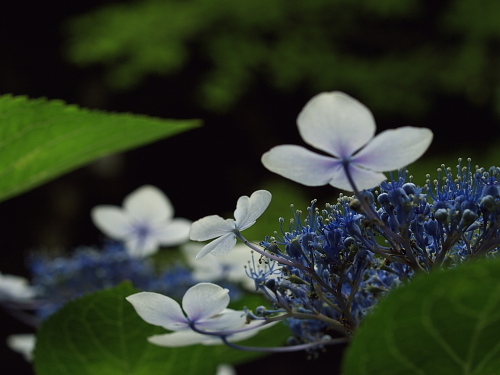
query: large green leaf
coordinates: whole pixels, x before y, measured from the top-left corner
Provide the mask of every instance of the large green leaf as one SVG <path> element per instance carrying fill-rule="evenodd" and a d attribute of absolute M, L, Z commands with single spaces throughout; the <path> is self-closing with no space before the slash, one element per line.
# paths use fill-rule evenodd
<path fill-rule="evenodd" d="M 188 130 L 200 125 L 199 120 L 169 120 L 149 117 L 141 115 L 108 113 L 102 111 L 82 109 L 74 105 L 67 105 L 61 101 L 41 99 L 31 100 L 24 97 L 0 96 L 0 201 L 27 190 L 105 155 L 135 147 Z"/>
<path fill-rule="evenodd" d="M 343 365 L 344 375 L 382 374 L 387 375 L 405 374 L 434 375 L 465 374 L 469 375 L 498 374 L 500 366 L 500 263 L 497 259 L 464 265 L 452 270 L 439 271 L 429 275 L 422 275 L 414 279 L 410 284 L 394 291 L 378 305 L 372 314 L 368 316 L 357 332 L 346 354 Z"/>
<path fill-rule="evenodd" d="M 69 303 L 45 321 L 39 329 L 34 357 L 34 364 L 37 375 L 151 375 L 162 374 L 207 375 L 215 374 L 217 363 L 239 363 L 255 358 L 259 353 L 242 352 L 222 346 L 208 346 L 198 345 L 180 348 L 164 348 L 147 343 L 146 338 L 151 335 L 168 332 L 160 328 L 147 324 L 138 316 L 132 306 L 124 298 L 137 292 L 130 284 L 124 283 L 114 288 L 97 292 L 80 298 Z M 275 326 L 258 334 L 252 341 L 268 346 L 282 345 L 287 333 L 285 327 Z M 245 344 L 253 342 L 249 340 Z"/>

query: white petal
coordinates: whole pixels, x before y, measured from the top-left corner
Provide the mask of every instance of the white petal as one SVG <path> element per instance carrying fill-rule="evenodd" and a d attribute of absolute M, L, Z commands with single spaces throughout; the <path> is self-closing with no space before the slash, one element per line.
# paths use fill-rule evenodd
<path fill-rule="evenodd" d="M 244 311 L 237 311 L 230 309 L 226 309 L 216 316 L 212 317 L 212 318 L 201 321 L 196 324 L 197 329 L 208 332 L 216 332 L 237 330 L 245 327 L 246 323 L 246 315 Z"/>
<path fill-rule="evenodd" d="M 154 237 L 150 235 L 146 236 L 133 236 L 128 238 L 124 243 L 127 252 L 131 257 L 138 258 L 144 258 L 148 256 L 152 255 L 158 252 L 159 246 L 159 241 Z"/>
<path fill-rule="evenodd" d="M 155 221 L 169 219 L 174 216 L 174 211 L 171 202 L 161 190 L 151 185 L 145 185 L 131 193 L 124 199 L 123 206 L 127 212 L 131 214 L 136 219 L 140 221 Z"/>
<path fill-rule="evenodd" d="M 234 367 L 228 364 L 219 364 L 216 371 L 216 375 L 237 375 L 236 371 Z"/>
<path fill-rule="evenodd" d="M 212 283 L 199 283 L 187 290 L 182 300 L 182 306 L 190 321 L 195 322 L 199 320 L 206 319 L 212 316 L 220 313 L 226 308 L 230 301 L 229 290 Z"/>
<path fill-rule="evenodd" d="M 357 154 L 353 157 L 352 161 L 367 168 L 377 171 L 390 171 L 404 167 L 418 159 L 428 149 L 433 137 L 432 131 L 426 128 L 405 127 L 401 127 L 396 129 L 387 130 L 379 134 Z"/>
<path fill-rule="evenodd" d="M 387 178 L 381 173 L 361 168 L 350 162 L 349 166 L 351 173 L 351 175 L 358 189 L 361 190 L 373 187 L 377 185 L 381 182 Z M 344 169 L 340 164 L 338 167 L 330 172 L 329 176 L 327 176 L 331 179 L 327 182 L 332 186 L 344 190 L 353 192 L 353 188 L 349 182 Z"/>
<path fill-rule="evenodd" d="M 28 280 L 20 276 L 0 273 L 0 302 L 7 301 L 23 301 L 28 300 L 36 296 L 36 289 L 29 285 Z"/>
<path fill-rule="evenodd" d="M 308 102 L 299 115 L 297 121 L 299 132 L 306 143 L 318 149 L 340 158 L 347 158 L 364 145 L 373 137 L 376 127 L 372 114 L 368 108 L 355 99 L 341 92 L 320 93 L 314 97 Z"/>
<path fill-rule="evenodd" d="M 125 297 L 131 303 L 140 317 L 148 323 L 151 324 L 163 327 L 169 330 L 178 330 L 184 328 L 188 323 L 187 319 L 182 311 L 180 306 L 176 301 L 169 297 L 157 293 L 149 292 L 141 292 Z"/>
<path fill-rule="evenodd" d="M 236 235 L 232 232 L 224 235 L 212 241 L 203 247 L 199 253 L 197 254 L 196 259 L 200 259 L 209 253 L 216 255 L 221 255 L 229 253 L 234 247 L 236 243 Z"/>
<path fill-rule="evenodd" d="M 241 231 L 246 229 L 255 223 L 256 219 L 262 215 L 269 205 L 272 197 L 271 193 L 265 190 L 258 190 L 251 195 L 249 199 L 247 196 L 240 197 L 238 200 L 236 209 L 234 213 L 237 228 Z"/>
<path fill-rule="evenodd" d="M 107 236 L 114 239 L 124 239 L 127 235 L 133 231 L 132 220 L 122 209 L 116 206 L 106 205 L 95 206 L 91 211 L 91 218 L 95 225 Z"/>
<path fill-rule="evenodd" d="M 289 145 L 281 145 L 273 148 L 262 156 L 262 162 L 265 167 L 271 171 L 299 183 L 309 186 L 320 186 L 328 184 L 331 179 L 336 173 L 340 166 L 340 161 L 334 158 L 317 154 L 299 146 Z"/>
<path fill-rule="evenodd" d="M 192 224 L 189 235 L 191 240 L 202 241 L 218 237 L 233 231 L 235 228 L 234 224 L 234 220 L 230 219 L 224 219 L 217 215 L 210 215 L 196 221 Z"/>
<path fill-rule="evenodd" d="M 34 334 L 15 334 L 7 337 L 7 346 L 11 349 L 23 355 L 26 361 L 31 361 L 33 358 L 33 351 L 35 347 L 36 339 Z"/>
<path fill-rule="evenodd" d="M 154 234 L 155 237 L 161 245 L 166 246 L 175 246 L 181 244 L 185 242 L 189 239 L 189 234 L 192 222 L 186 219 L 178 218 L 170 221 L 166 223 L 164 222 L 158 223 L 162 226 L 155 225 Z"/>
<path fill-rule="evenodd" d="M 208 335 L 200 334 L 191 330 L 184 330 L 171 333 L 151 336 L 148 339 L 149 342 L 156 345 L 166 347 L 182 347 L 196 344 L 215 345 L 223 343 L 221 339 L 217 337 Z"/>

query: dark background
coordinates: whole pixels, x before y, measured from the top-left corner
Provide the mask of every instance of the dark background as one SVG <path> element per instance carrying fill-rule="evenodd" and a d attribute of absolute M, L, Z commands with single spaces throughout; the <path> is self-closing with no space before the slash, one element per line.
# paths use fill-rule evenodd
<path fill-rule="evenodd" d="M 68 62 L 63 53 L 65 38 L 63 24 L 68 18 L 88 12 L 110 1 L 57 2 L 48 0 L 43 2 L 16 1 L 3 2 L 0 6 L 0 94 L 26 95 L 31 98 L 61 99 L 71 104 L 117 112 L 128 112 L 175 119 L 201 118 L 205 122 L 203 127 L 117 156 L 77 170 L 26 193 L 0 203 L 0 272 L 28 276 L 24 260 L 29 251 L 44 249 L 68 250 L 80 245 L 98 244 L 103 237 L 90 221 L 89 212 L 93 206 L 104 203 L 120 205 L 124 196 L 143 184 L 155 184 L 168 195 L 176 207 L 176 215 L 194 220 L 209 214 L 232 212 L 237 197 L 249 194 L 276 178 L 260 164 L 260 156 L 272 146 L 285 143 L 303 144 L 296 129 L 295 118 L 302 107 L 316 92 L 300 85 L 286 91 L 270 86 L 263 72 L 255 71 L 253 85 L 224 113 L 211 111 L 197 104 L 194 93 L 200 77 L 206 70 L 206 60 L 195 56 L 177 73 L 161 77 L 149 76 L 133 89 L 120 91 L 108 87 L 105 82 L 105 69 L 101 66 L 78 67 Z M 399 113 L 384 112 L 379 116 L 374 108 L 379 130 L 405 125 L 425 126 L 434 130 L 435 138 L 428 155 L 452 164 L 448 156 L 459 148 L 468 151 L 464 157 L 484 154 L 498 138 L 498 120 L 491 100 L 474 106 L 464 93 L 434 93 L 431 107 L 423 114 L 406 118 Z M 293 369 L 295 365 L 323 368 L 328 363 L 338 363 L 338 352 L 332 349 L 317 362 L 307 362 L 303 353 L 283 356 L 283 371 Z M 31 367 L 19 355 L 8 350 L 1 339 L 3 371 L 9 374 L 29 374 Z M 30 332 L 30 328 L 18 322 L 0 310 L 1 338 L 10 333 Z M 309 198 L 327 199 L 334 195 L 330 187 L 304 189 Z M 252 365 L 248 370 L 267 369 L 277 375 L 274 361 Z M 429 19 L 422 16 L 414 26 L 418 31 L 432 28 Z M 442 12 L 429 6 L 428 12 Z M 330 90 L 347 89 L 331 85 Z"/>

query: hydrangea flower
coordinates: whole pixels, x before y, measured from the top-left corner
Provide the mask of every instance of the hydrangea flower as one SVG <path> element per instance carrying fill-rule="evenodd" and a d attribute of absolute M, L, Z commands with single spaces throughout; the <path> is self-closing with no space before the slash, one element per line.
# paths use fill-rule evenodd
<path fill-rule="evenodd" d="M 301 146 L 291 145 L 276 146 L 262 156 L 262 162 L 267 169 L 294 181 L 309 186 L 319 186 L 328 184 L 347 191 L 354 191 L 348 175 L 359 190 L 375 187 L 387 178 L 380 172 L 399 169 L 417 160 L 427 149 L 433 138 L 432 132 L 427 128 L 404 127 L 385 131 L 374 137 L 376 126 L 371 111 L 358 101 L 341 92 L 319 93 L 309 101 L 298 116 L 297 123 L 300 134 L 306 143 L 332 156 L 327 156 L 315 153 Z"/>
<path fill-rule="evenodd" d="M 221 337 L 195 332 L 192 328 L 206 332 L 212 332 L 236 330 L 246 326 L 245 312 L 226 309 L 230 301 L 227 289 L 211 283 L 200 283 L 188 289 L 182 300 L 182 307 L 172 298 L 154 292 L 140 292 L 127 297 L 128 301 L 132 304 L 139 316 L 148 323 L 159 326 L 174 332 L 160 335 L 149 336 L 148 341 L 159 346 L 172 347 L 179 347 L 201 343 L 206 345 L 217 344 L 222 344 Z M 233 340 L 248 338 L 254 331 L 247 331 L 232 335 Z"/>
<path fill-rule="evenodd" d="M 190 236 L 191 240 L 202 241 L 217 238 L 203 247 L 196 257 L 198 259 L 210 253 L 217 255 L 221 255 L 229 253 L 235 247 L 237 235 L 242 231 L 253 225 L 258 217 L 260 217 L 267 208 L 271 200 L 271 193 L 265 190 L 258 190 L 249 197 L 244 195 L 238 199 L 236 209 L 234 212 L 235 219 L 224 219 L 217 215 L 210 215 L 198 220 L 191 225 Z"/>
<path fill-rule="evenodd" d="M 148 256 L 158 251 L 159 246 L 173 246 L 181 244 L 188 240 L 191 221 L 179 217 L 174 220 L 174 210 L 170 201 L 157 187 L 145 185 L 131 193 L 124 199 L 123 208 L 110 205 L 101 205 L 92 209 L 91 216 L 94 223 L 104 234 L 113 239 L 123 241 L 127 250 L 131 256 L 140 257 Z"/>

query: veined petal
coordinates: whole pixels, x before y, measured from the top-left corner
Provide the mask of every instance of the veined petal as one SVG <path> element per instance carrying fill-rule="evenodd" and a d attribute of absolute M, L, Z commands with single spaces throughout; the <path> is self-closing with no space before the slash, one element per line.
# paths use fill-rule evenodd
<path fill-rule="evenodd" d="M 203 320 L 196 323 L 196 328 L 200 330 L 210 332 L 210 331 L 215 332 L 235 330 L 240 329 L 246 326 L 246 313 L 243 311 L 238 311 L 230 309 L 225 309 L 219 314 L 209 319 Z"/>
<path fill-rule="evenodd" d="M 140 317 L 148 323 L 159 326 L 169 330 L 177 330 L 182 329 L 187 326 L 188 322 L 178 303 L 171 298 L 157 293 L 149 292 L 141 292 L 125 297 L 132 305 Z"/>
<path fill-rule="evenodd" d="M 373 137 L 376 127 L 371 111 L 361 103 L 348 95 L 341 92 L 330 92 L 319 94 L 312 98 L 306 105 L 300 113 L 297 120 L 298 128 L 301 135 L 305 142 L 318 149 L 340 158 L 347 158 L 364 145 Z"/>
<path fill-rule="evenodd" d="M 116 239 L 123 239 L 130 233 L 133 231 L 132 220 L 122 209 L 116 206 L 106 205 L 100 205 L 95 207 L 91 211 L 91 218 L 95 225 L 108 237 Z"/>
<path fill-rule="evenodd" d="M 195 259 L 199 259 L 210 253 L 217 255 L 223 255 L 229 253 L 233 249 L 236 244 L 237 240 L 236 241 L 236 236 L 232 231 L 212 241 L 203 247 L 197 255 Z"/>
<path fill-rule="evenodd" d="M 212 283 L 199 283 L 187 290 L 182 300 L 182 306 L 188 317 L 191 322 L 207 319 L 222 312 L 226 308 L 230 301 L 229 290 Z"/>
<path fill-rule="evenodd" d="M 191 225 L 189 236 L 191 240 L 202 241 L 218 237 L 233 231 L 235 229 L 234 220 L 230 219 L 224 219 L 217 215 L 210 215 L 196 221 Z"/>
<path fill-rule="evenodd" d="M 433 138 L 432 131 L 426 128 L 406 127 L 401 127 L 396 129 L 387 130 L 379 134 L 374 138 L 361 150 L 352 158 L 352 161 L 364 167 L 377 171 L 390 171 L 404 167 L 418 159 L 428 148 Z"/>
<path fill-rule="evenodd" d="M 213 345 L 221 344 L 223 343 L 221 339 L 215 336 L 206 335 L 195 332 L 191 330 L 184 330 L 165 334 L 155 335 L 148 337 L 148 341 L 153 344 L 160 346 L 167 347 L 182 347 L 196 344 Z"/>
<path fill-rule="evenodd" d="M 360 167 L 350 162 L 349 167 L 351 175 L 355 183 L 357 188 L 360 190 L 368 189 L 376 186 L 386 179 L 386 177 L 383 173 L 377 172 Z M 354 191 L 348 180 L 345 172 L 343 168 L 340 168 L 332 179 L 329 183 L 333 186 L 340 189 L 348 191 Z"/>
<path fill-rule="evenodd" d="M 328 184 L 340 165 L 340 161 L 334 158 L 321 155 L 310 151 L 300 146 L 290 145 L 280 145 L 273 148 L 262 156 L 262 162 L 265 167 L 271 171 L 299 183 L 309 186 L 320 186 Z"/>
<path fill-rule="evenodd" d="M 168 222 L 163 222 L 156 224 L 153 232 L 154 236 L 162 246 L 175 246 L 181 244 L 185 242 L 189 239 L 189 234 L 191 226 L 191 221 L 182 218 L 178 218 L 172 220 Z"/>
<path fill-rule="evenodd" d="M 157 221 L 172 218 L 174 215 L 174 210 L 170 201 L 164 193 L 159 189 L 150 185 L 146 185 L 139 188 L 130 194 L 124 199 L 123 206 L 127 212 L 128 212 L 136 219 L 140 221 Z"/>
<path fill-rule="evenodd" d="M 265 190 L 257 190 L 249 197 L 245 196 L 238 198 L 237 206 L 234 215 L 237 228 L 241 231 L 246 229 L 255 223 L 256 219 L 262 215 L 269 205 L 272 197 L 271 193 Z"/>

